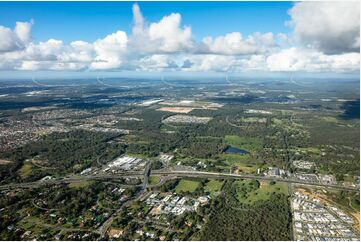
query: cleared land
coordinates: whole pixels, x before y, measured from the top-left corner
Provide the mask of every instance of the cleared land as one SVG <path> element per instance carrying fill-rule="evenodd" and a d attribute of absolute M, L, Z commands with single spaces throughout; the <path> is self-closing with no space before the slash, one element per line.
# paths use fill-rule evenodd
<path fill-rule="evenodd" d="M 208 117 L 202 117 L 183 115 L 174 115 L 169 117 L 162 121 L 165 123 L 194 123 L 205 124 L 209 122 L 212 118 Z"/>
<path fill-rule="evenodd" d="M 267 119 L 265 118 L 250 117 L 248 118 L 241 118 L 241 122 L 248 123 L 266 123 L 267 121 Z"/>
<path fill-rule="evenodd" d="M 10 160 L 6 160 L 0 159 L 0 165 L 2 165 L 7 164 L 12 162 Z"/>
<path fill-rule="evenodd" d="M 32 167 L 31 163 L 27 162 L 26 161 L 20 169 L 19 172 L 21 177 L 24 178 L 25 178 L 30 175 L 31 171 L 32 171 Z"/>
<path fill-rule="evenodd" d="M 205 185 L 204 190 L 205 192 L 209 192 L 212 197 L 215 195 L 216 195 L 216 193 L 220 192 L 224 183 L 223 181 L 215 180 L 211 180 Z"/>
<path fill-rule="evenodd" d="M 177 113 L 187 113 L 191 112 L 194 108 L 184 107 L 163 107 L 156 110 L 159 111 L 163 111 Z"/>
<path fill-rule="evenodd" d="M 149 179 L 149 184 L 151 185 L 155 185 L 159 183 L 160 183 L 161 180 L 159 176 L 150 176 Z"/>
<path fill-rule="evenodd" d="M 271 195 L 272 194 L 277 193 L 281 193 L 287 195 L 288 191 L 288 189 L 287 184 L 279 182 L 277 182 L 273 184 L 273 182 L 262 182 L 259 184 L 254 180 L 242 180 L 244 181 L 239 181 L 235 182 L 235 183 L 237 190 L 237 197 L 239 201 L 244 203 L 251 204 L 255 203 L 257 201 L 262 200 L 264 201 L 269 199 Z"/>
<path fill-rule="evenodd" d="M 258 167 L 259 166 L 258 161 L 253 158 L 248 154 L 243 155 L 235 154 L 223 154 L 220 156 L 224 159 L 225 159 L 227 165 L 231 167 L 234 167 L 238 172 L 249 173 L 255 173 Z"/>
<path fill-rule="evenodd" d="M 71 188 L 83 188 L 89 186 L 91 182 L 89 181 L 74 181 L 70 182 L 68 186 Z"/>
<path fill-rule="evenodd" d="M 190 180 L 182 179 L 178 184 L 175 189 L 175 190 L 177 193 L 184 192 L 189 192 L 191 193 L 195 191 L 198 187 L 200 183 L 198 181 L 194 181 Z"/>
<path fill-rule="evenodd" d="M 226 144 L 236 148 L 248 150 L 246 151 L 254 151 L 261 146 L 261 142 L 259 139 L 255 138 L 246 137 L 242 137 L 234 135 L 227 135 L 226 134 L 225 139 Z"/>

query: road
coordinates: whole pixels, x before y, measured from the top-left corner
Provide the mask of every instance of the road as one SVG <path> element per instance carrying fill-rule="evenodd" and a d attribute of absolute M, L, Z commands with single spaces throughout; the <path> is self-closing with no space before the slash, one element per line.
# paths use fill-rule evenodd
<path fill-rule="evenodd" d="M 293 188 L 291 183 L 288 183 L 288 190 L 290 206 L 291 213 L 292 219 L 294 215 L 294 213 L 292 204 L 293 194 Z M 295 230 L 295 226 L 293 218 L 291 224 L 292 224 L 291 237 L 292 240 L 295 240 L 294 232 Z"/>
<path fill-rule="evenodd" d="M 137 193 L 134 197 L 128 200 L 124 203 L 123 202 L 122 206 L 118 209 L 112 214 L 110 216 L 102 225 L 100 225 L 96 231 L 100 236 L 100 239 L 102 239 L 104 238 L 106 233 L 109 229 L 114 220 L 118 213 L 122 211 L 122 209 L 132 203 L 139 195 L 139 193 Z"/>
<path fill-rule="evenodd" d="M 100 234 L 100 238 L 104 238 L 112 223 L 118 214 L 122 209 L 141 197 L 140 195 L 144 192 L 148 185 L 148 180 L 151 170 L 152 161 L 148 161 L 145 166 L 143 174 L 143 182 L 138 191 L 134 194 L 132 198 L 127 201 L 108 218 L 96 231 Z"/>
<path fill-rule="evenodd" d="M 143 177 L 143 189 L 145 189 L 148 185 L 149 176 L 150 176 L 152 162 L 150 161 L 148 161 L 145 166 Z"/>
<path fill-rule="evenodd" d="M 339 185 L 325 184 L 318 183 L 298 180 L 293 179 L 279 178 L 260 176 L 244 174 L 240 174 L 220 173 L 213 172 L 191 171 L 157 171 L 159 172 L 154 171 L 153 174 L 158 175 L 165 175 L 165 174 L 178 176 L 189 177 L 195 177 L 218 178 L 224 178 L 245 179 L 243 178 L 262 180 L 272 181 L 276 181 L 288 183 L 305 185 L 318 186 L 328 188 L 332 188 L 344 190 L 359 191 L 359 188 L 355 187 L 347 187 Z"/>
<path fill-rule="evenodd" d="M 159 170 L 157 171 L 152 171 L 152 175 L 156 175 L 172 177 L 174 178 L 179 177 L 191 177 L 214 178 L 219 178 L 246 179 L 244 178 L 253 179 L 271 181 L 276 181 L 288 183 L 304 185 L 338 189 L 342 190 L 355 191 L 359 191 L 359 187 L 347 187 L 339 185 L 325 184 L 314 182 L 304 181 L 292 179 L 282 178 L 276 178 L 263 176 L 259 176 L 246 174 L 237 174 L 223 173 L 211 172 L 193 171 L 171 170 L 163 171 Z M 103 174 L 93 175 L 86 175 L 82 176 L 78 175 L 74 175 L 70 177 L 65 177 L 61 179 L 57 179 L 44 181 L 39 181 L 23 183 L 15 183 L 3 185 L 0 186 L 0 190 L 16 188 L 25 188 L 38 187 L 44 185 L 48 185 L 65 183 L 77 181 L 90 180 L 118 179 L 120 178 L 133 177 L 143 178 L 147 174 L 144 172 L 130 172 L 126 173 Z M 140 185 L 144 190 L 144 186 L 148 186 L 148 182 L 144 182 Z"/>
<path fill-rule="evenodd" d="M 237 128 L 242 128 L 242 126 L 234 124 L 229 121 L 229 116 L 226 116 L 226 122 L 230 125 Z"/>

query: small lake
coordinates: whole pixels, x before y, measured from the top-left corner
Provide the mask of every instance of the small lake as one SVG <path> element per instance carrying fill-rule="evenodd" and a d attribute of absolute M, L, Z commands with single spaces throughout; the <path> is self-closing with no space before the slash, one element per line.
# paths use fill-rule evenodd
<path fill-rule="evenodd" d="M 240 149 L 234 147 L 228 146 L 224 151 L 225 153 L 230 154 L 240 154 L 245 155 L 243 154 L 248 154 L 250 153 L 246 150 Z"/>

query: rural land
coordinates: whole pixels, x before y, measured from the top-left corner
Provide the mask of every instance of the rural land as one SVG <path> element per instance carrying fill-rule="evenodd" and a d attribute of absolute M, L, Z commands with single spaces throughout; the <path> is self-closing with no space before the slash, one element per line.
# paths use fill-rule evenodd
<path fill-rule="evenodd" d="M 339 240 L 358 241 L 360 234 L 360 136 L 359 79 L 320 78 L 316 80 L 311 78 L 245 78 L 228 76 L 224 78 L 103 78 L 52 80 L 0 80 L 0 240 L 309 240 L 314 241 Z"/>

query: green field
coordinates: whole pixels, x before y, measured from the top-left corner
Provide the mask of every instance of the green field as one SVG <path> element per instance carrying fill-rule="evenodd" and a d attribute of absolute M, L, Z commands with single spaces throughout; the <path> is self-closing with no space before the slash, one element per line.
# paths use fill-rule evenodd
<path fill-rule="evenodd" d="M 67 185 L 71 188 L 83 188 L 89 186 L 91 182 L 89 181 L 72 181 Z"/>
<path fill-rule="evenodd" d="M 223 158 L 230 167 L 238 167 L 239 171 L 243 173 L 252 173 L 256 172 L 256 171 L 260 164 L 259 164 L 258 160 L 252 157 L 251 155 L 247 154 L 243 155 L 237 154 L 223 154 L 219 157 Z"/>
<path fill-rule="evenodd" d="M 235 184 L 237 191 L 237 197 L 240 202 L 246 203 L 248 204 L 252 204 L 257 201 L 262 200 L 268 200 L 273 193 L 281 193 L 287 195 L 288 193 L 288 188 L 286 183 L 284 183 L 278 182 L 274 184 L 271 184 L 271 182 L 261 182 L 258 186 L 254 180 L 242 180 L 244 181 L 239 181 L 235 182 Z"/>
<path fill-rule="evenodd" d="M 24 178 L 25 178 L 30 175 L 31 171 L 32 171 L 32 167 L 31 163 L 27 162 L 25 162 L 22 166 L 19 171 L 21 177 Z"/>
<path fill-rule="evenodd" d="M 243 149 L 252 152 L 256 150 L 261 146 L 261 142 L 260 140 L 256 138 L 242 137 L 234 135 L 227 135 L 226 134 L 225 139 L 226 144 L 236 148 Z"/>
<path fill-rule="evenodd" d="M 200 182 L 190 180 L 182 179 L 178 184 L 175 189 L 175 190 L 177 193 L 184 192 L 191 192 L 191 193 L 195 191 L 198 187 L 200 183 Z"/>
<path fill-rule="evenodd" d="M 155 185 L 159 183 L 160 183 L 161 180 L 159 176 L 150 176 L 149 179 L 149 184 L 151 185 Z"/>
<path fill-rule="evenodd" d="M 321 118 L 327 122 L 334 123 L 339 123 L 339 121 L 336 117 L 326 116 Z"/>
<path fill-rule="evenodd" d="M 42 231 L 43 227 L 42 222 L 43 224 L 43 221 L 37 217 L 33 216 L 25 216 L 18 224 L 19 226 L 26 230 L 30 230 L 34 233 L 39 233 Z M 54 226 L 51 225 L 49 226 L 52 230 Z"/>
<path fill-rule="evenodd" d="M 206 192 L 209 192 L 211 196 L 213 196 L 221 190 L 224 182 L 223 181 L 215 180 L 209 180 L 211 181 L 207 182 L 204 188 L 205 193 Z"/>

